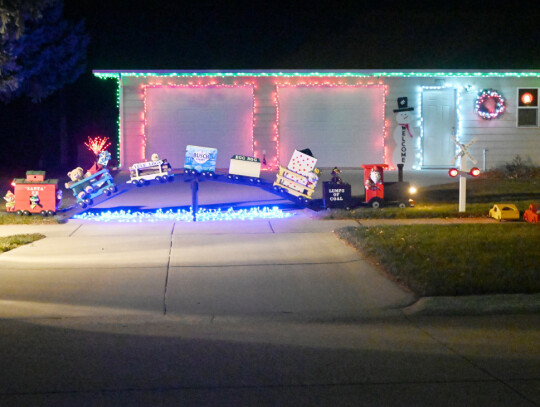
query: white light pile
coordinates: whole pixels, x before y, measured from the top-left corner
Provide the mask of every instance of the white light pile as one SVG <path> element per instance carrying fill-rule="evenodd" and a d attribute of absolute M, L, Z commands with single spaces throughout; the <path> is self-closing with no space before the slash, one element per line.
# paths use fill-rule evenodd
<path fill-rule="evenodd" d="M 97 213 L 87 212 L 74 216 L 75 219 L 79 219 L 100 222 L 147 222 L 172 221 L 193 222 L 193 214 L 192 210 L 179 210 L 175 211 L 171 210 L 164 211 L 160 209 L 154 212 L 147 212 L 137 211 L 133 212 L 129 210 L 111 211 L 106 211 Z M 275 206 L 271 208 L 265 207 L 261 208 L 258 207 L 235 210 L 232 207 L 225 211 L 218 209 L 208 209 L 201 208 L 197 213 L 197 222 L 204 221 L 217 221 L 246 220 L 265 219 L 286 218 L 292 216 Z"/>

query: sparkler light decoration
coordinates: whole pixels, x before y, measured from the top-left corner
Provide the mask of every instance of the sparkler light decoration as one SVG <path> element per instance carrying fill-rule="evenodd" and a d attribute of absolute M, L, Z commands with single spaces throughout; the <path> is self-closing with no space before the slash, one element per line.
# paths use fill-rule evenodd
<path fill-rule="evenodd" d="M 75 219 L 87 220 L 101 222 L 147 222 L 170 221 L 193 222 L 193 217 L 192 208 L 188 211 L 184 210 L 179 210 L 175 211 L 171 210 L 164 211 L 160 209 L 154 212 L 146 212 L 138 211 L 134 212 L 121 210 L 119 211 L 109 211 L 98 213 L 87 212 L 74 216 Z M 271 208 L 265 207 L 261 208 L 258 207 L 246 209 L 240 209 L 235 211 L 232 207 L 223 212 L 221 209 L 209 210 L 202 208 L 197 212 L 197 222 L 204 221 L 220 221 L 286 218 L 292 216 L 275 206 Z"/>
<path fill-rule="evenodd" d="M 88 142 L 84 142 L 85 146 L 97 156 L 103 151 L 107 149 L 111 144 L 108 137 L 103 137 L 97 136 L 93 138 L 89 137 L 88 138 Z"/>

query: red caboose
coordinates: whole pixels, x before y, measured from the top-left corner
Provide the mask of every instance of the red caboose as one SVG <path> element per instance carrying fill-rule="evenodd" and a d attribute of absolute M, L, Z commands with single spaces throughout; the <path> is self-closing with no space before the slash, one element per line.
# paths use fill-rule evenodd
<path fill-rule="evenodd" d="M 14 210 L 20 215 L 29 215 L 33 213 L 38 213 L 44 216 L 54 215 L 60 205 L 62 196 L 61 190 L 58 189 L 58 179 L 45 179 L 45 171 L 26 171 L 26 179 L 20 178 L 14 179 L 12 183 L 15 191 L 15 201 Z"/>

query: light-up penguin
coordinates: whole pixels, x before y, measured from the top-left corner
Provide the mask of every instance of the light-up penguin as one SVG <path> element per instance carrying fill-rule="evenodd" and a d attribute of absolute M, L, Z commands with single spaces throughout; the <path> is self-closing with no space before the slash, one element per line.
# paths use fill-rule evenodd
<path fill-rule="evenodd" d="M 404 165 L 403 170 L 412 170 L 415 156 L 415 138 L 410 126 L 412 120 L 412 116 L 411 112 L 415 109 L 412 107 L 408 107 L 407 97 L 400 97 L 398 100 L 398 109 L 393 110 L 396 115 L 396 120 L 398 124 L 394 131 L 393 135 L 396 145 L 392 158 L 394 165 L 400 164 Z"/>

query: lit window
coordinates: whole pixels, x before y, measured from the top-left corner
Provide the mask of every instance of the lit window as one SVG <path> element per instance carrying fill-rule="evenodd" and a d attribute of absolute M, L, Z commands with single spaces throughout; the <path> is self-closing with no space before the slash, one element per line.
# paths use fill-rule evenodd
<path fill-rule="evenodd" d="M 538 100 L 538 88 L 518 88 L 518 96 L 517 123 L 517 127 L 538 127 L 538 113 L 539 109 Z"/>

